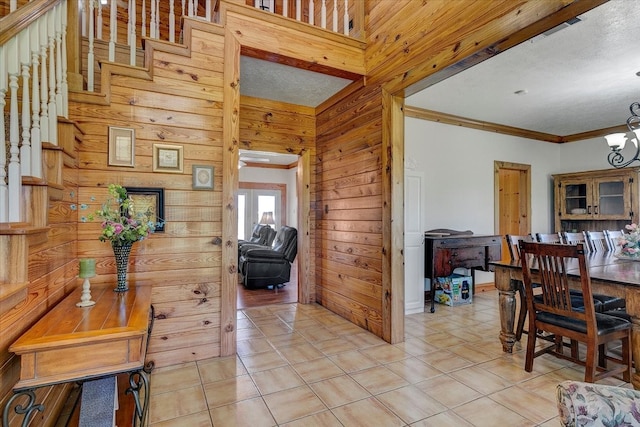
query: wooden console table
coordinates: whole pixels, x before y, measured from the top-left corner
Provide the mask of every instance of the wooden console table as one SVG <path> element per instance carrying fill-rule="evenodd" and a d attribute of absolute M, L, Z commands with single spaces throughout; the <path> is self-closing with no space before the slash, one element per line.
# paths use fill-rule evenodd
<path fill-rule="evenodd" d="M 127 391 L 133 395 L 137 409 L 133 424 L 145 425 L 148 406 L 149 390 L 148 374 L 153 367 L 153 363 L 145 364 L 147 344 L 153 321 L 150 286 L 132 286 L 129 291 L 121 293 L 114 292 L 112 286 L 91 287 L 92 298 L 96 303 L 93 307 L 77 308 L 76 303 L 80 301 L 82 289 L 78 288 L 58 304 L 10 346 L 9 350 L 21 356 L 20 378 L 14 387 L 14 395 L 5 406 L 3 414 L 3 425 L 8 425 L 8 414 L 15 399 L 20 396 L 28 395 L 29 406 L 17 405 L 14 409 L 25 416 L 23 424 L 28 423 L 30 417 L 36 410 L 42 411 L 44 406 L 35 402 L 34 388 L 69 382 L 80 382 L 121 373 L 130 373 L 130 387 Z M 140 391 L 144 393 L 142 403 L 140 399 Z"/>
<path fill-rule="evenodd" d="M 490 270 L 490 261 L 497 261 L 501 260 L 502 238 L 498 235 L 468 235 L 434 236 L 425 234 L 425 278 L 430 278 L 431 312 L 435 312 L 435 277 L 450 276 L 455 268 L 467 268 L 471 269 L 473 277 L 472 289 L 475 290 L 475 278 L 474 269 Z"/>

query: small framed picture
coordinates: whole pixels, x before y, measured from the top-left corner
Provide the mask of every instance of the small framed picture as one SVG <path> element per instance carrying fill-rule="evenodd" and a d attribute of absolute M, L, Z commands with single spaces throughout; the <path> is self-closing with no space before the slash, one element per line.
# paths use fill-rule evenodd
<path fill-rule="evenodd" d="M 193 178 L 192 189 L 195 190 L 209 190 L 213 189 L 214 185 L 214 170 L 213 166 L 201 165 L 192 165 L 192 174 Z"/>
<path fill-rule="evenodd" d="M 150 221 L 155 224 L 155 232 L 164 232 L 164 188 L 146 188 L 126 187 L 127 195 L 133 200 L 133 209 L 131 213 L 134 218 L 138 218 Z"/>
<path fill-rule="evenodd" d="M 153 144 L 153 171 L 156 172 L 183 173 L 183 146 L 159 144 Z"/>
<path fill-rule="evenodd" d="M 134 129 L 110 126 L 109 131 L 108 158 L 108 166 L 116 166 L 135 167 L 135 138 Z"/>

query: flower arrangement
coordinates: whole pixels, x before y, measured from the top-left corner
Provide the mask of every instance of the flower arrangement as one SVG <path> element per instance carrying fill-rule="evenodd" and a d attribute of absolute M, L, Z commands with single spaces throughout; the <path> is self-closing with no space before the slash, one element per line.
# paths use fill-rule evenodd
<path fill-rule="evenodd" d="M 155 230 L 156 226 L 154 222 L 148 220 L 150 216 L 151 212 L 139 212 L 134 215 L 134 206 L 133 201 L 127 194 L 127 190 L 119 184 L 109 184 L 108 188 L 109 196 L 103 204 L 100 209 L 96 211 L 94 215 L 102 219 L 102 230 L 98 240 L 103 241 L 109 241 L 114 245 L 121 245 L 142 240 Z M 89 219 L 93 219 L 91 214 Z"/>
<path fill-rule="evenodd" d="M 624 256 L 631 257 L 640 257 L 640 228 L 637 224 L 633 223 L 625 226 L 625 229 L 629 231 L 617 240 L 621 247 L 620 253 Z"/>

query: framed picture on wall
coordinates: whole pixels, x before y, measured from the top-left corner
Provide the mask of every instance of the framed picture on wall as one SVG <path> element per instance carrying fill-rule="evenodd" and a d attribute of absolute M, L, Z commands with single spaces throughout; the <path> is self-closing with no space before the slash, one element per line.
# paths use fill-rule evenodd
<path fill-rule="evenodd" d="M 192 174 L 193 178 L 192 187 L 193 190 L 210 190 L 214 188 L 214 167 L 205 165 L 192 165 Z"/>
<path fill-rule="evenodd" d="M 132 214 L 134 218 L 153 222 L 156 225 L 155 232 L 164 232 L 164 188 L 148 188 L 126 187 L 127 193 L 133 202 L 133 210 Z"/>
<path fill-rule="evenodd" d="M 109 131 L 108 158 L 108 166 L 116 166 L 135 167 L 135 136 L 134 129 L 110 126 Z"/>
<path fill-rule="evenodd" d="M 160 144 L 153 144 L 153 171 L 156 172 L 183 173 L 183 146 Z"/>

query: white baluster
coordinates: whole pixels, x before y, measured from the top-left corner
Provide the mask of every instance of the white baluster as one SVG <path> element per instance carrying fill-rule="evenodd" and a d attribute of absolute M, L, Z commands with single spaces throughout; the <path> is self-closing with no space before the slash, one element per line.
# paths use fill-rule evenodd
<path fill-rule="evenodd" d="M 142 0 L 142 13 L 140 14 L 142 22 L 140 26 L 141 27 L 140 34 L 143 38 L 147 36 L 147 4 L 146 0 Z M 153 20 L 153 8 L 152 6 L 151 15 L 151 20 Z M 151 37 L 153 37 L 153 33 L 151 32 L 154 31 L 150 29 L 149 32 L 151 35 Z"/>
<path fill-rule="evenodd" d="M 283 5 L 282 16 L 287 17 L 288 17 L 288 0 L 284 0 L 283 3 Z"/>
<path fill-rule="evenodd" d="M 110 30 L 109 53 L 109 61 L 114 62 L 115 60 L 115 47 L 117 40 L 117 0 L 111 0 L 110 7 Z"/>
<path fill-rule="evenodd" d="M 308 17 L 309 22 L 308 23 L 312 25 L 314 25 L 314 18 L 315 20 L 314 13 L 314 0 L 309 0 L 309 19 Z"/>
<path fill-rule="evenodd" d="M 47 56 L 48 40 L 48 18 L 44 15 L 40 20 L 39 30 L 40 48 L 41 77 L 40 82 L 41 86 L 40 93 L 41 105 L 40 112 L 41 141 L 50 141 L 49 135 L 49 131 L 48 100 Z"/>
<path fill-rule="evenodd" d="M 137 12 L 136 4 L 136 0 L 130 0 L 130 10 L 129 14 L 130 30 L 130 65 L 135 66 L 136 64 L 136 46 L 137 42 L 136 39 L 136 10 Z"/>
<path fill-rule="evenodd" d="M 212 4 L 211 0 L 206 0 L 205 3 L 205 17 L 208 22 L 212 22 Z"/>
<path fill-rule="evenodd" d="M 21 176 L 31 176 L 31 133 L 30 100 L 29 88 L 30 74 L 30 60 L 29 56 L 30 50 L 30 43 L 29 26 L 18 34 L 18 41 L 19 59 L 21 68 L 22 80 L 22 103 L 21 107 L 22 141 L 20 148 Z"/>
<path fill-rule="evenodd" d="M 10 12 L 14 12 L 17 8 L 17 0 L 10 0 Z"/>
<path fill-rule="evenodd" d="M 9 214 L 8 207 L 8 198 L 7 175 L 5 168 L 7 164 L 6 151 L 7 145 L 5 123 L 4 116 L 0 122 L 0 223 L 8 221 Z M 5 98 L 8 87 L 7 82 L 7 78 L 8 72 L 7 67 L 6 54 L 4 46 L 0 45 L 0 111 L 3 111 L 3 116 L 6 103 Z"/>
<path fill-rule="evenodd" d="M 326 29 L 326 0 L 322 0 L 321 9 L 321 27 L 325 29 Z"/>
<path fill-rule="evenodd" d="M 269 10 L 271 13 L 275 13 L 275 0 L 269 0 Z"/>
<path fill-rule="evenodd" d="M 83 37 L 87 37 L 87 16 L 88 2 L 92 1 L 90 0 L 80 0 L 81 23 L 81 32 Z"/>
<path fill-rule="evenodd" d="M 151 0 L 151 20 L 149 23 L 149 34 L 153 40 L 154 39 L 157 38 L 156 33 L 156 10 L 155 5 L 153 0 Z M 144 7 L 145 0 L 142 0 L 142 4 Z M 144 27 L 144 23 L 142 26 Z"/>
<path fill-rule="evenodd" d="M 103 24 L 102 10 L 102 6 L 100 0 L 96 0 L 97 14 L 97 19 L 96 34 L 96 38 L 99 40 L 103 40 L 102 30 Z"/>
<path fill-rule="evenodd" d="M 42 178 L 42 162 L 41 149 L 42 151 L 40 124 L 40 91 L 39 68 L 39 50 L 40 46 L 39 31 L 39 27 L 41 19 L 39 19 L 34 25 L 30 32 L 30 42 L 32 73 L 32 97 L 31 101 L 32 105 L 32 120 L 31 139 L 32 153 L 31 172 L 32 176 Z"/>
<path fill-rule="evenodd" d="M 159 1 L 161 0 L 155 0 L 156 18 L 155 23 L 155 30 L 156 38 L 159 39 L 161 38 L 160 33 L 160 23 L 161 19 L 160 12 L 160 6 Z M 155 1 L 154 0 L 150 0 L 153 1 Z"/>
<path fill-rule="evenodd" d="M 301 8 L 302 10 L 301 0 L 296 0 L 296 19 L 297 21 L 301 21 Z"/>
<path fill-rule="evenodd" d="M 90 0 L 89 12 L 90 10 L 89 17 L 88 40 L 87 72 L 87 89 L 90 93 L 94 91 L 94 79 L 95 81 L 94 72 L 95 68 L 94 63 L 95 59 L 94 54 L 94 15 L 93 10 L 94 6 L 94 2 Z"/>
<path fill-rule="evenodd" d="M 334 32 L 338 32 L 338 16 L 337 1 L 339 0 L 333 0 L 333 26 L 332 28 Z"/>
<path fill-rule="evenodd" d="M 176 42 L 175 41 L 175 15 L 174 4 L 174 0 L 170 0 L 169 24 L 169 41 L 172 43 Z"/>
<path fill-rule="evenodd" d="M 48 20 L 48 26 L 47 26 L 49 46 L 49 71 L 48 80 L 49 97 L 48 102 L 49 124 L 49 140 L 52 144 L 57 145 L 57 122 L 56 89 L 56 74 L 55 69 L 56 65 L 55 42 L 55 17 L 53 13 L 49 13 L 47 16 Z"/>
<path fill-rule="evenodd" d="M 62 64 L 62 19 L 61 15 L 62 9 L 62 3 L 60 3 L 53 11 L 55 18 L 56 55 L 56 104 L 58 115 L 64 115 L 62 84 L 63 81 L 62 74 L 63 69 Z M 56 121 L 56 129 L 57 127 L 57 119 Z"/>
<path fill-rule="evenodd" d="M 131 47 L 131 11 L 132 9 L 131 0 L 129 0 L 128 3 L 128 7 L 127 11 L 128 15 L 127 24 L 127 45 Z"/>
<path fill-rule="evenodd" d="M 18 66 L 19 62 L 17 37 L 13 37 L 5 44 L 7 47 L 7 65 L 9 78 L 10 100 L 10 127 L 9 131 L 10 155 L 8 169 L 8 181 L 9 219 L 10 222 L 19 222 L 21 218 L 20 207 L 21 180 L 20 175 L 19 153 L 18 114 Z"/>
<path fill-rule="evenodd" d="M 182 9 L 181 16 L 185 16 L 185 0 L 183 0 L 181 1 Z"/>
<path fill-rule="evenodd" d="M 261 9 L 260 4 L 260 0 L 254 0 L 254 8 Z"/>
<path fill-rule="evenodd" d="M 345 36 L 350 34 L 349 27 L 349 21 L 350 21 L 348 9 L 348 0 L 345 0 L 343 22 L 344 32 Z"/>
<path fill-rule="evenodd" d="M 188 0 L 188 16 L 190 17 L 194 17 L 194 5 L 193 0 Z"/>
<path fill-rule="evenodd" d="M 67 32 L 67 2 L 62 2 L 60 6 L 61 10 L 60 14 L 61 22 L 61 73 L 62 77 L 61 82 L 62 106 L 62 114 L 65 118 L 69 118 L 68 103 L 68 91 L 67 68 L 67 46 L 66 42 Z"/>

